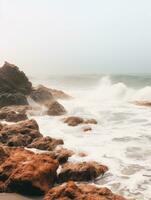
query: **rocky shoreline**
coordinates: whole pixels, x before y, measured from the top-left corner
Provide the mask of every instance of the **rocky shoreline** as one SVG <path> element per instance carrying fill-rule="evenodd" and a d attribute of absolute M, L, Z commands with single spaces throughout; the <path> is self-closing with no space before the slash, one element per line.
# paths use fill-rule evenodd
<path fill-rule="evenodd" d="M 0 193 L 13 192 L 25 195 L 39 196 L 44 195 L 44 200 L 68 200 L 72 199 L 79 200 L 126 200 L 125 198 L 115 194 L 105 187 L 99 187 L 89 184 L 98 177 L 103 176 L 105 172 L 109 170 L 109 167 L 95 161 L 89 162 L 73 163 L 68 161 L 69 157 L 76 153 L 62 147 L 65 142 L 61 139 L 57 139 L 49 137 L 44 137 L 40 131 L 37 122 L 33 119 L 28 119 L 28 115 L 34 115 L 40 110 L 43 115 L 60 116 L 68 112 L 57 100 L 61 98 L 66 99 L 70 99 L 71 97 L 62 91 L 48 88 L 41 85 L 34 87 L 23 72 L 21 72 L 16 66 L 6 62 L 0 69 L 0 139 Z M 98 123 L 95 119 L 84 119 L 74 116 L 68 116 L 61 121 L 70 126 L 76 126 L 80 124 L 84 124 L 89 125 Z M 35 106 L 29 105 L 29 99 L 35 102 Z M 83 131 L 91 131 L 91 127 L 86 127 Z M 82 152 L 80 156 L 86 156 Z M 6 122 L 11 122 L 11 124 L 7 124 Z"/>

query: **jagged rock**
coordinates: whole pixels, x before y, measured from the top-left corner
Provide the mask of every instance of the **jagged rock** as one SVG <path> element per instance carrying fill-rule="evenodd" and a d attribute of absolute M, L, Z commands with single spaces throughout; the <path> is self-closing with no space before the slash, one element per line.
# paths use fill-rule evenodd
<path fill-rule="evenodd" d="M 44 107 L 48 107 L 47 108 L 46 114 L 54 116 L 62 115 L 66 113 L 66 111 L 64 107 L 59 103 L 57 102 L 50 91 L 51 90 L 41 85 L 36 88 L 34 88 L 30 96 L 34 101 L 40 104 L 46 106 Z"/>
<path fill-rule="evenodd" d="M 58 166 L 58 161 L 52 159 L 49 155 L 45 154 L 36 154 L 30 151 L 26 150 L 22 148 L 10 148 L 9 151 L 9 155 L 8 155 L 3 159 L 3 163 L 0 164 L 0 191 L 3 192 L 9 191 L 12 192 L 16 192 L 28 195 L 37 195 L 42 194 L 48 191 L 49 188 L 52 187 L 55 181 L 56 177 L 56 171 L 59 165 Z M 2 150 L 0 148 L 0 154 Z"/>
<path fill-rule="evenodd" d="M 9 146 L 27 146 L 29 144 L 36 138 L 42 137 L 42 135 L 40 134 L 38 125 L 36 121 L 34 120 L 26 120 L 15 124 L 9 125 L 4 124 L 0 131 L 0 143 L 5 144 Z"/>
<path fill-rule="evenodd" d="M 34 148 L 42 150 L 46 150 L 51 151 L 55 149 L 56 147 L 56 146 L 64 144 L 63 140 L 59 139 L 55 139 L 48 136 L 47 137 L 43 137 L 37 138 L 35 140 L 34 139 L 32 143 L 28 145 L 28 148 Z"/>
<path fill-rule="evenodd" d="M 65 182 L 70 180 L 77 181 L 87 181 L 92 180 L 98 177 L 99 176 L 104 174 L 108 169 L 108 167 L 104 165 L 102 165 L 96 162 L 84 162 L 80 163 L 67 163 L 63 165 L 61 170 L 58 176 L 58 182 L 60 183 Z"/>
<path fill-rule="evenodd" d="M 111 192 L 112 191 L 105 187 L 103 187 L 103 188 L 88 184 L 81 184 L 77 185 L 77 184 L 71 181 L 69 182 L 55 187 L 49 190 L 49 191 L 44 198 L 44 200 L 126 200 L 124 197 L 117 195 Z"/>
<path fill-rule="evenodd" d="M 8 62 L 4 62 L 6 63 L 0 68 L 0 107 L 12 105 L 27 105 L 28 103 L 25 95 L 26 95 L 30 94 L 32 86 L 32 85 L 28 80 L 28 79 L 24 73 L 25 72 L 20 71 L 15 65 L 9 64 Z"/>
<path fill-rule="evenodd" d="M 55 158 L 60 162 L 58 163 L 63 164 L 67 162 L 68 158 L 72 156 L 73 154 L 74 156 L 74 152 L 71 150 L 65 148 L 61 148 L 54 151 L 55 155 Z"/>

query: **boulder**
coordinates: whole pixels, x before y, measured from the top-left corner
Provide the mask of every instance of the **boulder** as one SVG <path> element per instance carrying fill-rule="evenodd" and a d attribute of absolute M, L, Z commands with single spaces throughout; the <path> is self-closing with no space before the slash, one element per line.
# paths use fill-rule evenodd
<path fill-rule="evenodd" d="M 24 73 L 25 72 L 20 71 L 17 66 L 14 65 L 7 62 L 5 62 L 5 63 L 0 69 L 0 91 L 4 93 L 8 92 L 9 93 L 18 93 L 16 92 L 26 95 L 30 94 L 32 88 L 32 84 L 31 83 L 28 79 Z"/>
<path fill-rule="evenodd" d="M 58 149 L 54 151 L 55 155 L 55 158 L 58 160 L 59 164 L 63 164 L 67 162 L 69 157 L 70 157 L 75 154 L 74 153 L 72 150 L 70 150 L 65 148 L 62 148 Z"/>
<path fill-rule="evenodd" d="M 33 142 L 26 147 L 31 148 L 35 148 L 37 149 L 50 151 L 54 150 L 56 147 L 56 146 L 64 144 L 63 140 L 59 139 L 55 139 L 48 136 L 46 137 L 41 137 L 37 138 L 34 140 L 33 141 Z"/>
<path fill-rule="evenodd" d="M 58 166 L 58 161 L 52 159 L 49 155 L 45 154 L 36 154 L 30 151 L 26 150 L 22 148 L 10 148 L 9 153 L 9 155 L 2 161 L 4 162 L 0 164 L 0 191 L 3 192 L 9 191 L 10 192 L 17 192 L 22 194 L 31 195 L 39 195 L 47 192 L 50 187 L 52 187 L 55 181 L 56 177 L 56 172 L 59 165 Z"/>
<path fill-rule="evenodd" d="M 64 119 L 64 123 L 66 123 L 70 126 L 76 126 L 80 124 L 84 123 L 84 122 L 83 118 L 74 116 L 70 116 L 72 117 L 68 117 Z"/>
<path fill-rule="evenodd" d="M 64 123 L 66 123 L 70 126 L 76 126 L 80 124 L 97 124 L 97 121 L 94 119 L 84 119 L 80 117 L 74 116 L 69 116 L 71 117 L 67 117 L 63 119 Z"/>
<path fill-rule="evenodd" d="M 7 125 L 2 125 L 2 127 L 0 131 L 0 143 L 3 144 L 10 146 L 26 146 L 28 145 L 36 138 L 42 137 L 42 135 L 40 134 L 38 125 L 36 121 L 34 120 L 24 120 L 26 121 L 19 122 L 15 124 Z"/>
<path fill-rule="evenodd" d="M 104 174 L 108 169 L 108 167 L 104 165 L 102 165 L 96 162 L 90 162 L 74 163 L 70 163 L 70 162 L 63 165 L 61 170 L 58 176 L 58 182 L 60 183 L 72 180 L 75 181 L 89 181 L 94 179 L 101 175 L 105 175 Z"/>
<path fill-rule="evenodd" d="M 57 102 L 50 91 L 51 90 L 41 85 L 36 88 L 34 88 L 30 96 L 33 100 L 41 105 L 44 105 L 47 109 L 46 114 L 54 116 L 62 115 L 66 113 L 66 111 L 64 107 L 59 103 Z"/>
<path fill-rule="evenodd" d="M 126 200 L 124 197 L 117 195 L 111 192 L 112 191 L 105 187 L 98 187 L 93 185 L 87 184 L 79 184 L 79 185 L 71 181 L 69 182 L 55 187 L 49 190 L 49 192 L 45 195 L 44 200 L 83 200 Z"/>
<path fill-rule="evenodd" d="M 0 69 L 0 107 L 12 105 L 27 105 L 28 103 L 26 97 L 26 95 L 29 95 L 31 91 L 32 87 L 32 85 L 29 81 L 24 72 L 20 71 L 16 66 L 11 64 L 7 62 L 5 62 L 5 63 Z"/>
<path fill-rule="evenodd" d="M 47 114 L 53 116 L 57 116 L 64 115 L 66 112 L 65 108 L 59 103 L 57 101 L 47 104 L 47 109 L 48 107 Z"/>

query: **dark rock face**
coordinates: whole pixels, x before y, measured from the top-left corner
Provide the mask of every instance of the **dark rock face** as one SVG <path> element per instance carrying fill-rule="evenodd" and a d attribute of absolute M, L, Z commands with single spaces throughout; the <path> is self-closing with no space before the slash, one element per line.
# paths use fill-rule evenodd
<path fill-rule="evenodd" d="M 0 143 L 3 144 L 10 146 L 16 147 L 19 146 L 26 146 L 28 145 L 36 138 L 42 137 L 42 135 L 40 134 L 38 125 L 35 120 L 27 120 L 20 122 L 16 124 L 8 125 L 3 125 L 3 126 L 0 131 Z"/>
<path fill-rule="evenodd" d="M 13 148 L 15 149 L 10 148 L 8 151 L 0 149 L 0 154 L 2 151 L 3 155 L 3 161 L 0 165 L 0 191 L 3 192 L 9 191 L 14 192 L 16 192 L 29 195 L 37 195 L 42 194 L 48 191 L 49 188 L 52 187 L 55 181 L 56 177 L 56 171 L 58 167 L 59 166 L 57 161 L 51 158 L 49 155 L 45 154 L 36 154 L 22 148 Z"/>
<path fill-rule="evenodd" d="M 11 105 L 27 105 L 28 103 L 25 95 L 31 94 L 30 93 L 32 88 L 32 84 L 28 81 L 28 79 L 23 72 L 19 71 L 19 69 L 14 65 L 13 65 L 6 62 L 5 63 L 0 69 L 0 107 Z"/>
<path fill-rule="evenodd" d="M 67 163 L 63 165 L 61 171 L 58 176 L 58 182 L 60 182 L 60 183 L 72 180 L 75 181 L 89 181 L 94 179 L 101 175 L 103 175 L 108 169 L 108 167 L 100 164 L 96 162 L 85 162 L 81 163 Z"/>
<path fill-rule="evenodd" d="M 44 199 L 45 200 L 83 200 L 126 200 L 124 197 L 117 195 L 113 193 L 109 189 L 104 187 L 102 188 L 97 187 L 93 185 L 87 184 L 81 184 L 77 185 L 77 184 L 71 181 L 66 184 L 63 184 L 55 187 L 49 190 Z"/>
<path fill-rule="evenodd" d="M 30 94 L 32 88 L 32 84 L 28 81 L 28 79 L 24 73 L 25 72 L 20 71 L 17 66 L 11 64 L 7 62 L 5 62 L 5 63 L 0 69 L 0 92 L 4 92 L 13 93 L 19 92 L 19 93 L 27 95 Z"/>

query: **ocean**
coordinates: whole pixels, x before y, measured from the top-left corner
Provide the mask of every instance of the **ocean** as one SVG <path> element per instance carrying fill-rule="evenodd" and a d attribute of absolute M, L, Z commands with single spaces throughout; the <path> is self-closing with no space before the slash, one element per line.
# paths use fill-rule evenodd
<path fill-rule="evenodd" d="M 71 127 L 61 121 L 65 117 L 63 116 L 56 117 L 44 116 L 39 115 L 34 117 L 37 121 L 40 127 L 41 132 L 46 136 L 51 136 L 57 138 L 62 138 L 64 141 L 64 147 L 71 149 L 77 152 L 84 152 L 89 156 L 83 157 L 72 156 L 69 160 L 73 162 L 80 161 L 85 161 L 92 160 L 100 162 L 108 166 L 109 170 L 103 177 L 96 180 L 95 184 L 109 187 L 112 191 L 123 195 L 127 197 L 132 197 L 138 200 L 151 200 L 151 165 L 151 108 L 149 107 L 138 106 L 132 103 L 135 101 L 144 100 L 151 101 L 151 75 L 80 75 L 78 76 L 50 76 L 44 79 L 31 78 L 35 85 L 42 84 L 51 88 L 61 89 L 73 97 L 71 100 L 62 100 L 58 101 L 67 109 L 67 116 L 77 116 L 85 118 L 94 118 L 98 121 L 98 125 L 91 125 L 93 131 L 83 132 L 82 128 L 86 125 L 80 125 L 76 127 Z"/>

